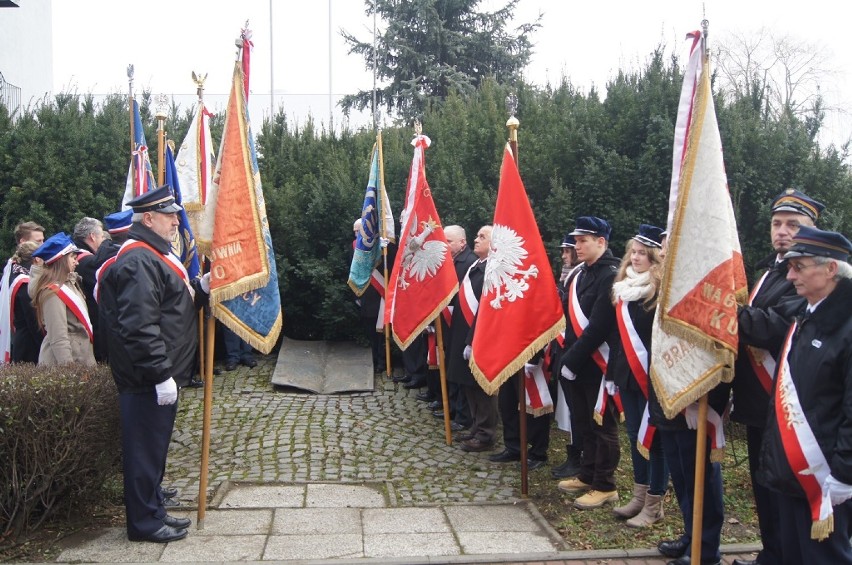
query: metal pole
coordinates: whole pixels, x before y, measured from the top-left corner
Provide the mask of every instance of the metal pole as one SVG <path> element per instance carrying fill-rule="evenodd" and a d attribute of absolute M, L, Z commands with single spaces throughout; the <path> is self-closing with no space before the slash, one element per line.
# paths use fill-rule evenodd
<path fill-rule="evenodd" d="M 273 63 L 274 59 L 273 40 L 274 42 L 272 0 L 269 0 L 269 9 L 270 31 L 270 109 L 270 121 L 274 115 L 274 65 Z"/>
<path fill-rule="evenodd" d="M 329 128 L 332 133 L 334 129 L 333 107 L 332 70 L 332 0 L 328 0 L 328 54 L 329 62 L 328 66 L 329 70 L 329 79 L 328 83 L 329 95 Z"/>

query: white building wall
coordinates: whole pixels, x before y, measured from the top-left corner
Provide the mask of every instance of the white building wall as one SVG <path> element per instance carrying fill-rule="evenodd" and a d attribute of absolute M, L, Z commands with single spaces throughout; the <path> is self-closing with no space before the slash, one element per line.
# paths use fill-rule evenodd
<path fill-rule="evenodd" d="M 18 8 L 0 8 L 0 71 L 7 82 L 21 89 L 21 106 L 26 107 L 35 104 L 53 92 L 53 75 L 52 0 L 17 0 Z"/>

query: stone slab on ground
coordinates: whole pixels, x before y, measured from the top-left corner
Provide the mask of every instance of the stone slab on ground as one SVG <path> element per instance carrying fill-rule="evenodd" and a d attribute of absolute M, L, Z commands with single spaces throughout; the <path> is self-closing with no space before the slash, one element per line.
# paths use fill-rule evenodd
<path fill-rule="evenodd" d="M 277 386 L 292 387 L 320 394 L 369 391 L 374 390 L 374 378 L 371 353 L 370 349 L 351 342 L 304 341 L 293 340 L 284 337 L 282 342 L 272 377 L 272 383 Z"/>

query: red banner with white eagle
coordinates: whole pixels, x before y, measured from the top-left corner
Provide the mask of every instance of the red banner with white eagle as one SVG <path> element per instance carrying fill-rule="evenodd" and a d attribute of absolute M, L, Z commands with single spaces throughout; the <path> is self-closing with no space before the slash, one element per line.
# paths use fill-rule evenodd
<path fill-rule="evenodd" d="M 537 224 L 510 148 L 507 143 L 502 162 L 500 181 L 491 235 L 491 243 L 487 261 L 473 340 L 470 367 L 478 383 L 489 394 L 494 394 L 505 381 L 520 369 L 563 330 L 566 324 L 555 281 Z"/>
<path fill-rule="evenodd" d="M 414 154 L 409 175 L 405 207 L 401 215 L 401 226 L 398 250 L 388 286 L 385 311 L 385 323 L 390 323 L 394 339 L 403 351 L 449 303 L 458 289 L 458 281 L 453 261 L 425 174 L 425 150 L 430 144 L 429 138 L 419 134 L 412 142 Z"/>

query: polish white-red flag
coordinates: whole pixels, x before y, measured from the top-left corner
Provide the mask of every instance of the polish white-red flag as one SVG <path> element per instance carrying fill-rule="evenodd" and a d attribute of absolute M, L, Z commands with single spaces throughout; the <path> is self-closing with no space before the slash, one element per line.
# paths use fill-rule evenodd
<path fill-rule="evenodd" d="M 737 304 L 746 298 L 746 280 L 735 218 L 724 167 L 722 145 L 710 85 L 710 74 L 701 32 L 690 33 L 693 45 L 681 95 L 675 135 L 668 229 L 669 233 L 663 279 L 652 337 L 651 378 L 665 415 L 671 418 L 722 382 L 733 379 L 733 367 L 738 345 Z"/>
<path fill-rule="evenodd" d="M 566 324 L 555 281 L 538 227 L 509 145 L 507 144 L 502 161 L 500 181 L 491 235 L 491 243 L 485 270 L 483 288 L 476 319 L 470 361 L 470 367 L 478 383 L 489 394 L 495 394 L 502 383 L 519 370 L 565 328 Z"/>
<path fill-rule="evenodd" d="M 449 303 L 458 289 L 458 281 L 450 250 L 425 175 L 425 150 L 430 144 L 429 138 L 419 134 L 412 142 L 414 154 L 409 175 L 405 207 L 401 215 L 401 225 L 398 250 L 388 286 L 385 313 L 385 324 L 390 323 L 393 338 L 403 351 Z"/>

